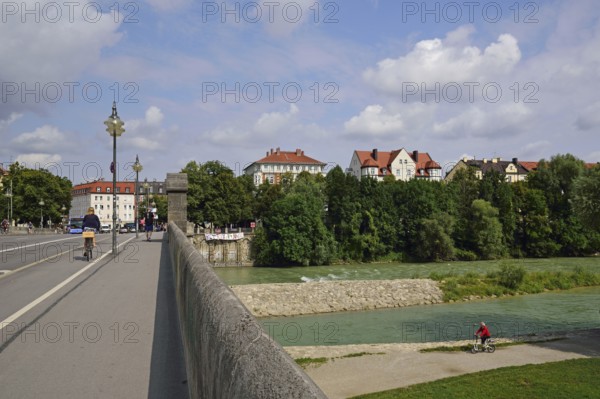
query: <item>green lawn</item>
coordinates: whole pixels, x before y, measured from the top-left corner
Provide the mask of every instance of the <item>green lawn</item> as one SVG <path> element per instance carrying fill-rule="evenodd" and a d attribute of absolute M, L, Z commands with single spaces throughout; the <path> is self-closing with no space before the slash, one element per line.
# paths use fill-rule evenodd
<path fill-rule="evenodd" d="M 530 365 L 514 367 L 509 367 L 444 379 L 428 383 L 414 385 L 409 387 L 354 397 L 364 399 L 406 399 L 410 398 L 419 399 L 425 398 L 496 399 L 512 398 L 517 399 L 553 399 L 563 398 L 567 399 L 600 398 L 600 358 L 595 358 L 570 360 L 539 365 Z"/>

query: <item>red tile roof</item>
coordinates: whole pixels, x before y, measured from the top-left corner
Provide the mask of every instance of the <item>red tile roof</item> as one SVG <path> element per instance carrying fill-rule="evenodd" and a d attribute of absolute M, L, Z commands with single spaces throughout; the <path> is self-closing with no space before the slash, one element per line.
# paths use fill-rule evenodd
<path fill-rule="evenodd" d="M 107 188 L 111 188 L 111 192 L 108 194 L 112 194 L 112 186 L 112 181 L 97 181 L 77 185 L 73 186 L 72 193 L 74 196 L 79 195 L 85 195 L 94 193 L 99 192 L 97 193 L 107 194 L 107 192 Z M 133 195 L 135 190 L 135 182 L 116 182 L 117 194 L 129 194 Z M 99 186 L 100 188 L 100 192 L 96 191 Z M 129 188 L 129 192 L 127 192 L 126 188 Z"/>
<path fill-rule="evenodd" d="M 307 164 L 320 165 L 325 166 L 326 164 L 305 155 L 301 149 L 298 149 L 294 152 L 282 151 L 278 148 L 276 151 L 272 150 L 266 154 L 267 156 L 254 163 L 261 164 Z"/>
<path fill-rule="evenodd" d="M 379 174 L 383 176 L 383 170 L 387 170 L 388 174 L 392 173 L 390 166 L 393 161 L 402 150 L 396 150 L 389 152 L 381 151 L 377 151 L 377 160 L 374 159 L 374 151 L 361 151 L 357 150 L 356 153 L 362 168 L 371 167 L 378 167 Z M 441 166 L 436 162 L 432 160 L 431 156 L 427 153 L 415 151 L 407 153 L 416 164 L 416 177 L 429 177 L 429 169 L 441 169 Z M 415 155 L 417 155 L 417 160 L 415 160 Z M 424 173 L 420 173 L 422 169 Z"/>
<path fill-rule="evenodd" d="M 539 162 L 520 161 L 518 163 L 529 172 L 530 172 L 537 169 Z"/>

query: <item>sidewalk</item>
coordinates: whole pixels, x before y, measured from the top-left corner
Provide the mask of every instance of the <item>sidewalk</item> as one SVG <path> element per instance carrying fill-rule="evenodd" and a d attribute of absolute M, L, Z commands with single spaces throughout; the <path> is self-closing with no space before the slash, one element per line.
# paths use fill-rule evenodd
<path fill-rule="evenodd" d="M 187 385 L 177 312 L 174 300 L 174 288 L 167 244 L 162 233 L 155 233 L 151 242 L 144 241 L 143 235 L 123 246 L 116 261 L 109 256 L 34 309 L 19 322 L 31 323 L 21 334 L 0 352 L 0 385 L 3 397 L 34 398 L 187 398 Z"/>

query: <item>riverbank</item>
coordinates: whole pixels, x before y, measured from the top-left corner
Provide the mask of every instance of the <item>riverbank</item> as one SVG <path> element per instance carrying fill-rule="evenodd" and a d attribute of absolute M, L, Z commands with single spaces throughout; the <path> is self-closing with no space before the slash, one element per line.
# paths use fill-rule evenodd
<path fill-rule="evenodd" d="M 443 293 L 435 281 L 427 279 L 401 279 L 399 280 L 337 281 L 310 282 L 304 283 L 270 284 L 234 286 L 230 287 L 255 317 L 281 316 L 291 316 L 321 313 L 380 309 L 443 303 Z"/>
<path fill-rule="evenodd" d="M 327 358 L 325 362 L 318 365 L 306 367 L 306 372 L 331 399 L 338 399 L 369 393 L 382 391 L 469 373 L 503 367 L 545 363 L 571 359 L 600 356 L 600 329 L 532 337 L 527 340 L 540 342 L 500 348 L 493 354 L 472 354 L 468 352 L 435 352 L 421 353 L 420 349 L 442 346 L 460 346 L 471 341 L 440 342 L 408 344 L 355 345 L 335 346 L 289 347 L 284 348 L 295 358 Z M 511 340 L 499 339 L 499 343 Z"/>

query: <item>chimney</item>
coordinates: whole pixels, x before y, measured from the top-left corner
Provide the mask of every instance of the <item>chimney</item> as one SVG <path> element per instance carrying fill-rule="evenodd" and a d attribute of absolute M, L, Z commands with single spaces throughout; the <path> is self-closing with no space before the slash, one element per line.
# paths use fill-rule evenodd
<path fill-rule="evenodd" d="M 274 151 L 272 147 L 270 150 L 270 154 L 272 155 Z"/>
<path fill-rule="evenodd" d="M 280 155 L 280 148 L 279 146 L 276 150 L 277 155 Z"/>
<path fill-rule="evenodd" d="M 518 165 L 518 158 L 514 158 L 513 157 L 512 162 L 514 165 Z"/>
<path fill-rule="evenodd" d="M 416 164 L 418 161 L 419 152 L 416 149 L 414 152 L 413 150 L 413 158 Z"/>
<path fill-rule="evenodd" d="M 488 161 L 485 157 L 483 160 L 483 164 L 487 164 Z"/>
<path fill-rule="evenodd" d="M 372 158 L 376 161 L 378 161 L 378 149 L 373 149 L 372 154 Z"/>
<path fill-rule="evenodd" d="M 296 149 L 296 156 L 300 156 L 302 151 L 300 150 L 302 149 Z"/>
<path fill-rule="evenodd" d="M 463 157 L 462 161 L 465 163 L 469 162 L 468 161 L 468 158 L 467 157 Z"/>
<path fill-rule="evenodd" d="M 266 156 L 269 156 L 270 155 L 268 150 L 266 153 Z"/>

